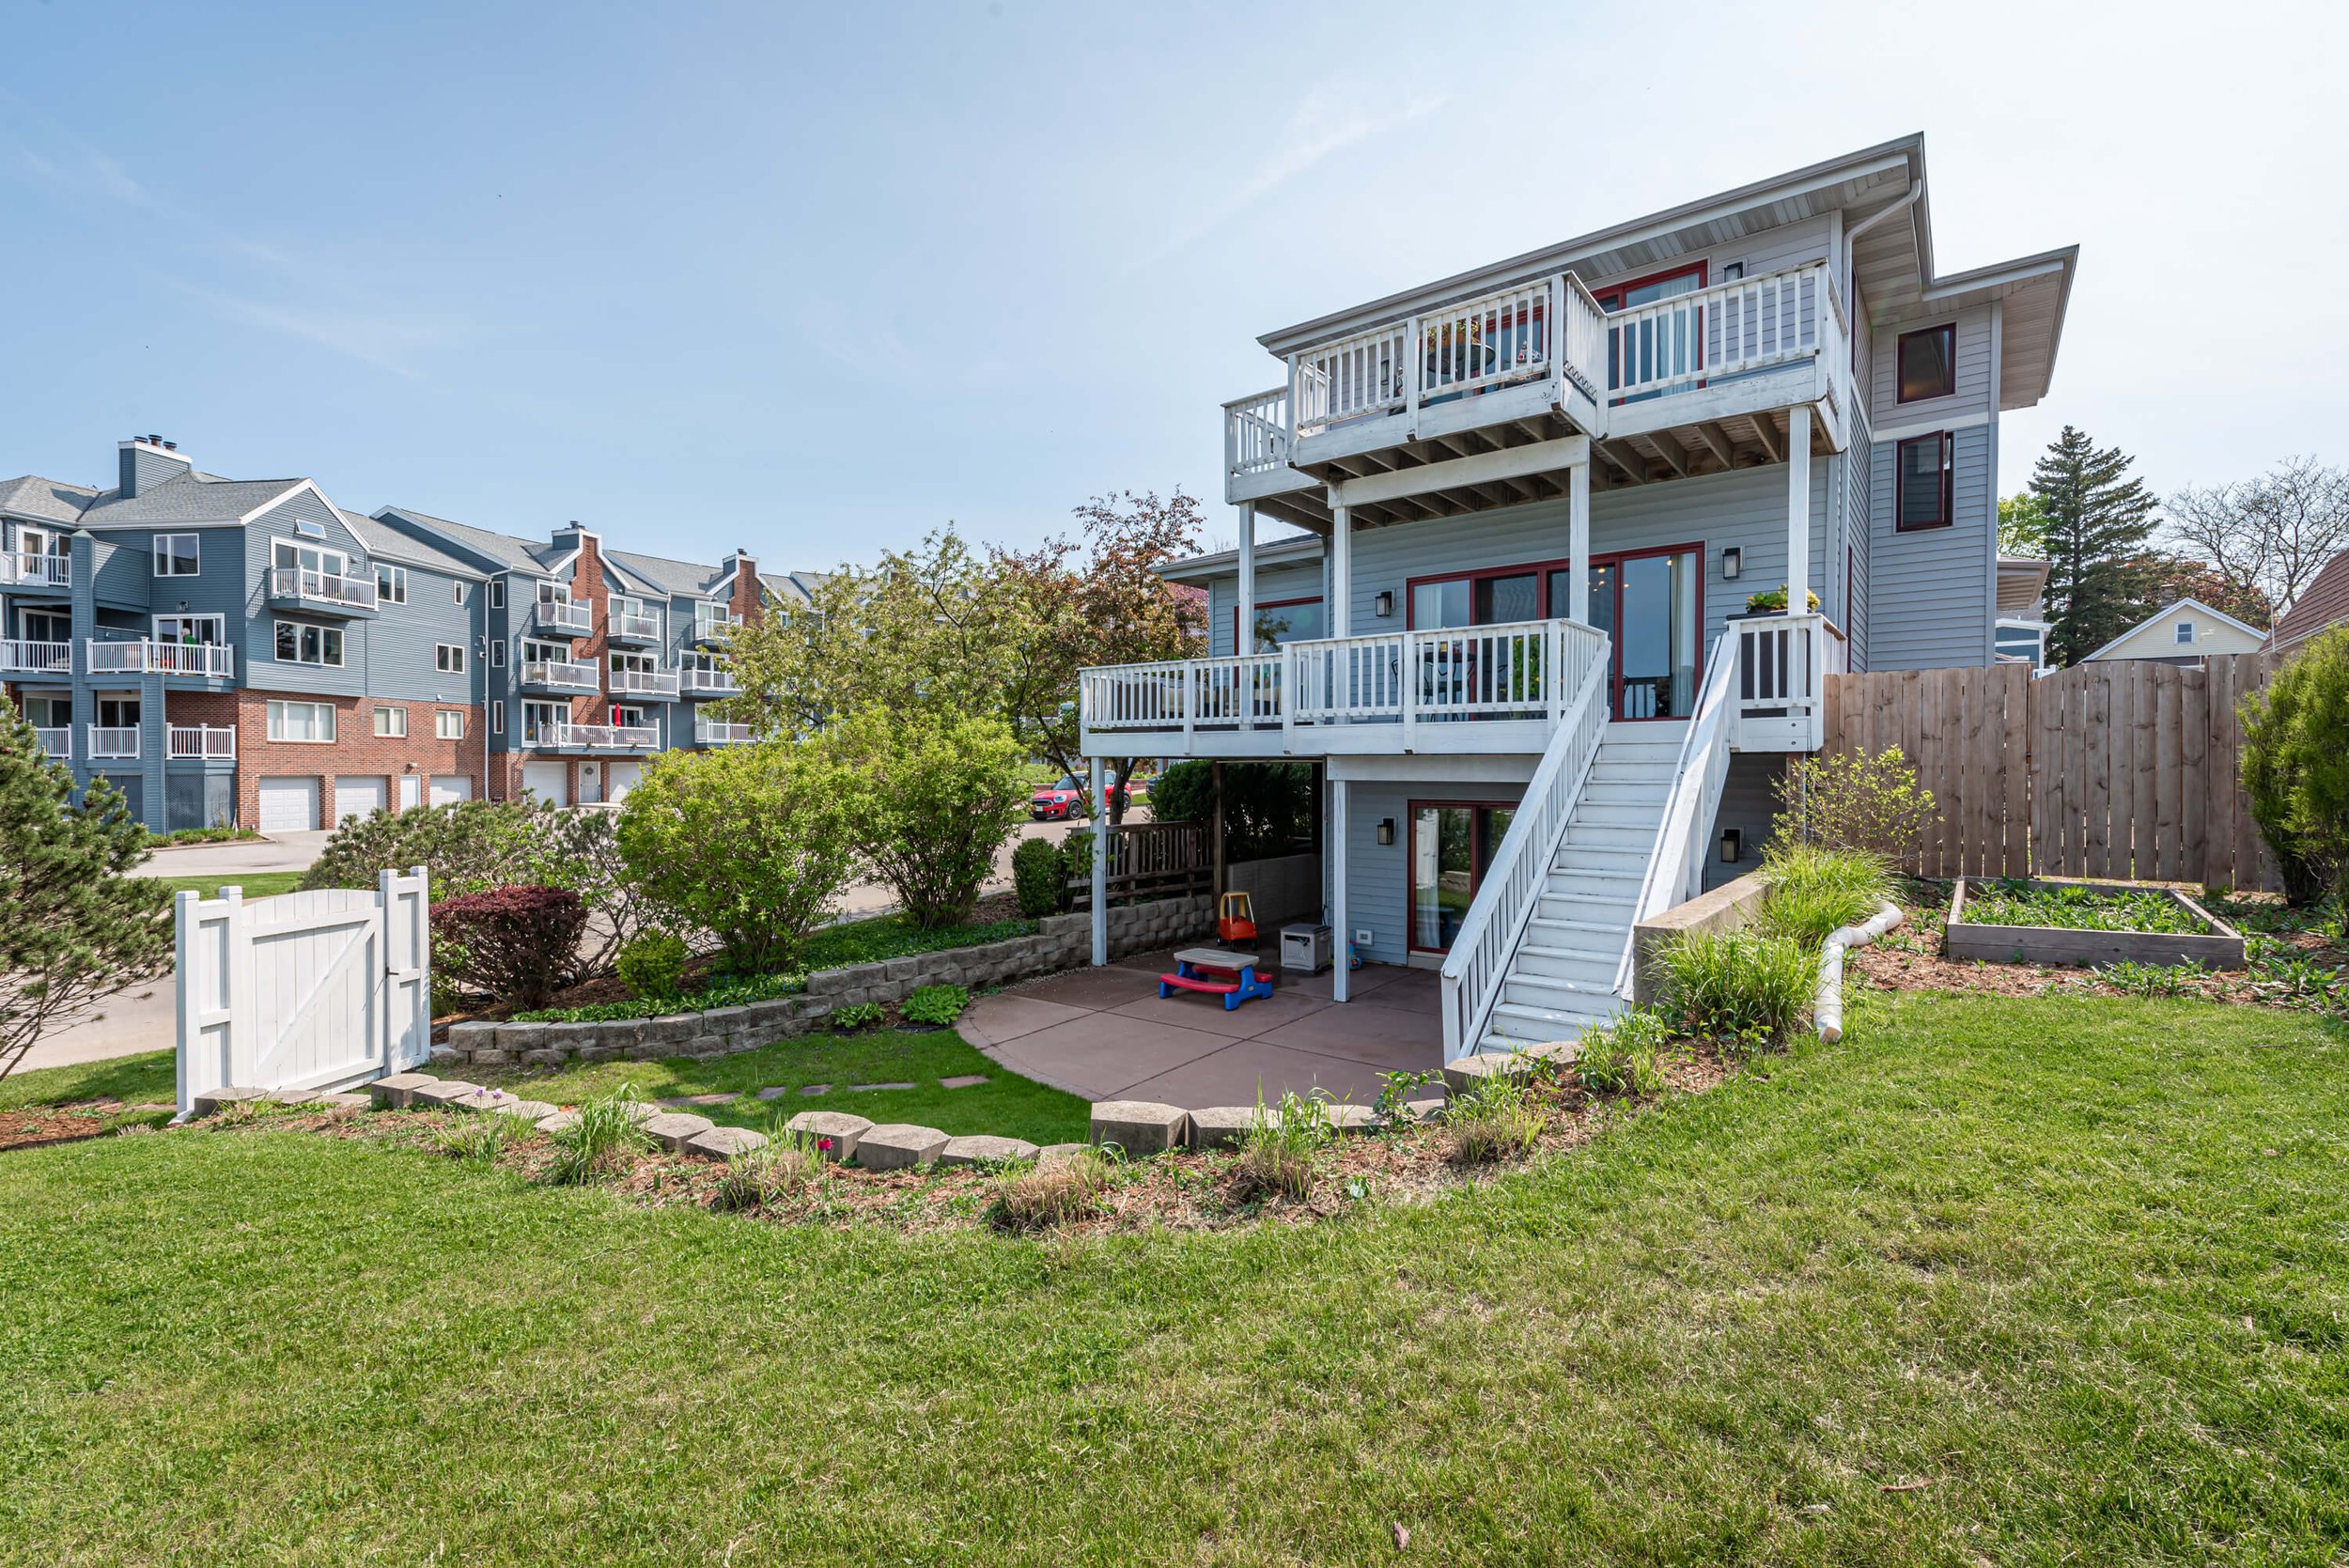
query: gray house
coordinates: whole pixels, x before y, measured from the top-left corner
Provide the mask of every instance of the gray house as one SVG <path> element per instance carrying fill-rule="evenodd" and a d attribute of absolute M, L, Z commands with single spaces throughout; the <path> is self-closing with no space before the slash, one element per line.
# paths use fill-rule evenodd
<path fill-rule="evenodd" d="M 1788 756 L 1821 745 L 1823 679 L 1828 673 L 1991 663 L 2001 605 L 1995 492 L 1999 415 L 2046 395 L 2074 274 L 2074 248 L 1949 274 L 1935 262 L 1922 139 L 1910 136 L 1266 333 L 1272 387 L 1223 406 L 1226 499 L 1238 509 L 1238 550 L 1179 564 L 1168 575 L 1207 589 L 1213 613 L 1207 658 L 1085 673 L 1085 754 L 1309 759 L 1325 781 L 1325 909 L 1342 959 L 1440 967 L 1451 1048 L 1567 1037 L 1622 1005 L 1631 924 L 1754 862 L 1769 820 L 1768 784 Z M 1300 532 L 1258 544 L 1267 518 Z"/>
<path fill-rule="evenodd" d="M 119 442 L 115 484 L 103 489 L 31 476 L 0 482 L 0 684 L 80 781 L 102 775 L 125 793 L 138 817 L 157 831 L 231 823 L 274 831 L 319 828 L 372 810 L 536 792 L 561 802 L 618 799 L 655 751 L 739 739 L 741 731 L 699 718 L 705 705 L 733 690 L 713 654 L 732 623 L 806 596 L 793 577 L 761 578 L 747 555 L 709 567 L 602 550 L 595 534 L 573 523 L 539 544 L 390 506 L 367 517 L 339 508 L 312 478 L 238 480 L 204 474 L 172 442 L 151 436 Z"/>

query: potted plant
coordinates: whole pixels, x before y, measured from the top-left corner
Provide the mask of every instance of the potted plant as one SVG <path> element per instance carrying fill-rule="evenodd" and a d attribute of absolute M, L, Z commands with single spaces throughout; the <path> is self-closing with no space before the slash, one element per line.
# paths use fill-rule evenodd
<path fill-rule="evenodd" d="M 1786 585 L 1781 584 L 1777 587 L 1759 591 L 1750 596 L 1747 601 L 1745 614 L 1750 615 L 1781 613 L 1787 606 L 1788 594 Z M 1808 610 L 1815 613 L 1819 608 L 1820 601 L 1816 593 L 1807 592 Z"/>

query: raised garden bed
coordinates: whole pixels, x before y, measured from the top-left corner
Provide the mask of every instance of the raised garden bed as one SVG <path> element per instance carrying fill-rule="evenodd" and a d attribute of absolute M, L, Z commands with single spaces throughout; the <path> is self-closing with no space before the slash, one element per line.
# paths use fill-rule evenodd
<path fill-rule="evenodd" d="M 2050 879 L 1976 881 L 1959 878 L 1955 885 L 1945 927 L 1943 957 L 1961 962 L 2101 966 L 2130 962 L 2156 966 L 2189 964 L 2218 971 L 2245 968 L 2244 937 L 2179 890 L 2166 886 Z"/>

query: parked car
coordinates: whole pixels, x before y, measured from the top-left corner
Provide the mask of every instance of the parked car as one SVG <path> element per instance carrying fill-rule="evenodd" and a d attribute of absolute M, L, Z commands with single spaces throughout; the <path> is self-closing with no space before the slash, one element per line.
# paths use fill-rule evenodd
<path fill-rule="evenodd" d="M 1056 784 L 1035 790 L 1032 795 L 1030 808 L 1032 820 L 1069 820 L 1085 815 L 1082 788 L 1073 775 L 1064 775 Z M 1106 787 L 1112 800 L 1122 805 L 1130 803 L 1130 793 L 1112 774 Z"/>

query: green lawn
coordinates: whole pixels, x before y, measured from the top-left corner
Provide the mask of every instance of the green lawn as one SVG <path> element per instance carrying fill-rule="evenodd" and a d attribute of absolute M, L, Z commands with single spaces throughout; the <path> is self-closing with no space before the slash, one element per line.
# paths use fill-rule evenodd
<path fill-rule="evenodd" d="M 955 1135 L 989 1133 L 1024 1138 L 1040 1145 L 1088 1137 L 1089 1114 L 1086 1101 L 1008 1073 L 949 1031 L 917 1034 L 881 1031 L 846 1037 L 826 1032 L 706 1062 L 683 1059 L 601 1063 L 557 1072 L 455 1067 L 438 1070 L 441 1076 L 509 1086 L 532 1097 L 570 1105 L 629 1083 L 644 1100 L 735 1091 L 743 1097 L 729 1104 L 691 1108 L 717 1122 L 766 1129 L 770 1119 L 809 1109 L 848 1111 L 872 1120 L 930 1126 Z M 771 1103 L 751 1097 L 759 1087 L 830 1084 L 832 1090 L 819 1096 L 790 1095 Z M 953 1090 L 940 1087 L 941 1078 L 985 1074 L 988 1083 Z M 917 1087 L 853 1093 L 850 1084 L 909 1081 Z"/>
<path fill-rule="evenodd" d="M 245 899 L 256 899 L 295 891 L 303 875 L 300 870 L 272 872 L 217 873 L 195 876 L 154 876 L 150 879 L 163 883 L 174 894 L 181 891 L 193 891 L 207 898 L 216 897 L 221 887 L 231 885 L 241 886 Z"/>
<path fill-rule="evenodd" d="M 174 1102 L 177 1094 L 176 1051 L 163 1050 L 87 1063 L 16 1072 L 0 1080 L 0 1111 L 34 1105 L 56 1105 L 110 1097 L 130 1104 Z"/>
<path fill-rule="evenodd" d="M 1640 1118 L 1556 1160 L 1423 1208 L 1376 1206 L 1342 1222 L 1073 1243 L 793 1229 L 688 1209 L 649 1210 L 390 1147 L 282 1132 L 151 1135 L 0 1156 L 0 1553 L 13 1560 L 785 1562 L 2338 1561 L 2349 1524 L 2349 1036 L 2305 1017 L 2181 1001 L 1920 997 L 1866 1010 L 1850 1038 Z"/>

